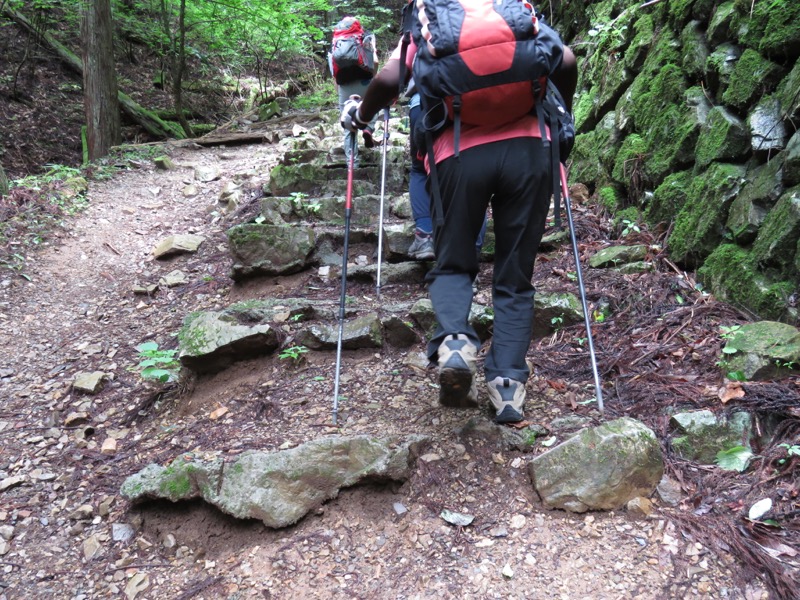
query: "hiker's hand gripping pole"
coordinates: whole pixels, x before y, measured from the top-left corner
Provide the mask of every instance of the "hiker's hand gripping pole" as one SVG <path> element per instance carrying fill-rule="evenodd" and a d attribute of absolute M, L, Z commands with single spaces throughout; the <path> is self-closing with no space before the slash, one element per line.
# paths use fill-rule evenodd
<path fill-rule="evenodd" d="M 389 107 L 384 108 L 383 133 L 382 156 L 381 190 L 380 197 L 378 236 L 378 260 L 376 282 L 376 293 L 379 300 L 381 293 L 381 278 L 383 230 L 384 206 L 385 195 L 386 175 L 387 150 L 389 134 Z"/>
<path fill-rule="evenodd" d="M 585 288 L 583 282 L 578 247 L 571 210 L 571 206 L 567 182 L 566 171 L 564 165 L 560 163 L 560 177 L 563 196 L 567 217 L 576 269 L 577 280 L 583 311 L 592 368 L 594 377 L 598 407 L 599 411 L 603 414 L 604 408 L 600 378 L 598 370 L 591 329 L 591 322 L 587 304 Z"/>
<path fill-rule="evenodd" d="M 354 165 L 356 148 L 356 134 L 352 132 L 350 143 L 350 154 L 348 163 L 346 197 L 345 204 L 345 228 L 343 250 L 343 259 L 341 273 L 341 287 L 338 326 L 338 333 L 335 372 L 333 407 L 333 424 L 337 425 L 342 342 L 345 313 L 347 266 L 349 247 L 349 235 L 352 206 Z"/>

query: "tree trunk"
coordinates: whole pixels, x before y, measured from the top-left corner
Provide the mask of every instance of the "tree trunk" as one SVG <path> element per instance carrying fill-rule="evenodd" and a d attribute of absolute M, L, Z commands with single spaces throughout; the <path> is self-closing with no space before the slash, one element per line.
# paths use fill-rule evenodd
<path fill-rule="evenodd" d="M 82 47 L 84 104 L 87 127 L 87 137 L 88 157 L 90 161 L 106 156 L 112 146 L 118 145 L 121 141 L 120 113 L 114 61 L 113 34 L 110 0 L 96 0 L 84 3 L 81 27 Z"/>
<path fill-rule="evenodd" d="M 1 164 L 0 165 L 0 197 L 7 195 L 9 191 L 9 186 L 8 182 L 7 177 Z"/>
<path fill-rule="evenodd" d="M 188 137 L 192 137 L 193 133 L 184 112 L 182 90 L 182 80 L 185 69 L 186 62 L 185 41 L 185 0 L 180 1 L 177 46 L 174 50 L 174 57 L 172 78 L 173 82 L 173 95 L 175 107 L 179 122 Z"/>

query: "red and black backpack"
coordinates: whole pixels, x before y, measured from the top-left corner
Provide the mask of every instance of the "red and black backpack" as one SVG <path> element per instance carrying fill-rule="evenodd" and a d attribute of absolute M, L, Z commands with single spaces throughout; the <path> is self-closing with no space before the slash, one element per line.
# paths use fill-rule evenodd
<path fill-rule="evenodd" d="M 366 33 L 358 20 L 352 17 L 346 17 L 337 24 L 334 29 L 331 54 L 333 75 L 338 84 L 349 83 L 353 81 L 370 77 L 374 74 L 375 67 L 373 50 L 366 47 L 365 41 L 371 34 Z"/>
<path fill-rule="evenodd" d="M 571 118 L 563 109 L 551 106 L 549 99 L 558 94 L 547 78 L 562 64 L 563 43 L 558 33 L 538 18 L 531 4 L 523 0 L 413 0 L 404 12 L 403 30 L 406 42 L 411 35 L 417 47 L 412 73 L 422 104 L 421 131 L 416 133 L 420 146 L 432 151 L 432 137 L 451 124 L 454 128 L 455 155 L 458 156 L 461 124 L 482 125 L 503 125 L 535 112 L 539 118 L 544 144 L 550 145 L 544 130 L 545 123 L 561 136 L 563 125 L 552 120 L 555 115 Z M 554 172 L 571 147 L 571 139 L 568 147 L 560 143 L 552 144 L 557 154 L 560 145 L 566 152 L 554 155 Z M 404 46 L 401 55 L 404 63 Z"/>

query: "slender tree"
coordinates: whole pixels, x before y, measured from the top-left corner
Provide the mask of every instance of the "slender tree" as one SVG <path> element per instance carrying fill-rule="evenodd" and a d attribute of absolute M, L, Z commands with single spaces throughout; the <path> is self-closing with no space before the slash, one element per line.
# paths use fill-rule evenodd
<path fill-rule="evenodd" d="M 121 142 L 120 111 L 114 61 L 113 42 L 113 33 L 110 0 L 91 0 L 83 2 L 81 26 L 84 94 L 84 103 L 87 128 L 86 140 L 89 160 L 93 160 L 107 155 L 110 147 Z"/>
<path fill-rule="evenodd" d="M 8 194 L 9 190 L 9 186 L 7 178 L 1 163 L 0 165 L 0 197 Z"/>

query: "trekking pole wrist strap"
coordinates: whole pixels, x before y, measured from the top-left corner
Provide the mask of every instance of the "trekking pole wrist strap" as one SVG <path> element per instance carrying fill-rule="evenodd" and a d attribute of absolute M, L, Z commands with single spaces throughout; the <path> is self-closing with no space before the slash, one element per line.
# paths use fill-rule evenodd
<path fill-rule="evenodd" d="M 360 105 L 353 114 L 353 118 L 354 122 L 359 129 L 363 129 L 368 128 L 369 122 L 362 119 L 360 115 Z"/>

